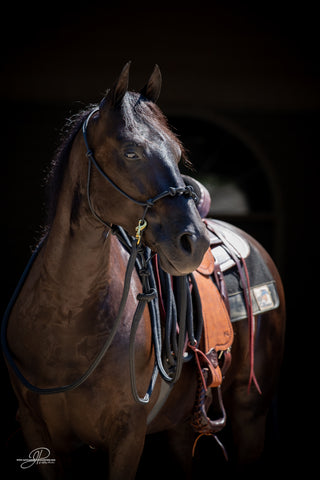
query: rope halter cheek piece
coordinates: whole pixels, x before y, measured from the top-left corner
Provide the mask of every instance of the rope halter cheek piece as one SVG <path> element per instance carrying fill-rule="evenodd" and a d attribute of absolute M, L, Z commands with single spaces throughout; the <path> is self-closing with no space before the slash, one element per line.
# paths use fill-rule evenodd
<path fill-rule="evenodd" d="M 87 136 L 87 130 L 90 119 L 95 113 L 99 111 L 99 106 L 98 108 L 93 109 L 84 122 L 82 128 L 83 136 L 86 148 L 86 155 L 88 159 L 87 195 L 88 205 L 93 216 L 101 223 L 105 226 L 112 229 L 112 225 L 102 219 L 95 211 L 92 204 L 90 194 L 91 172 L 92 163 L 102 176 L 102 177 L 110 183 L 114 189 L 120 193 L 121 195 L 138 205 L 145 208 L 142 218 L 138 220 L 138 224 L 135 229 L 136 233 L 135 237 L 138 245 L 140 244 L 142 235 L 148 224 L 145 217 L 149 208 L 151 208 L 155 203 L 164 198 L 169 196 L 174 197 L 183 195 L 192 198 L 197 204 L 198 198 L 192 186 L 188 185 L 183 187 L 170 187 L 154 197 L 149 199 L 144 202 L 139 201 L 129 195 L 116 184 L 105 172 L 101 167 L 95 158 L 92 150 L 90 149 Z"/>

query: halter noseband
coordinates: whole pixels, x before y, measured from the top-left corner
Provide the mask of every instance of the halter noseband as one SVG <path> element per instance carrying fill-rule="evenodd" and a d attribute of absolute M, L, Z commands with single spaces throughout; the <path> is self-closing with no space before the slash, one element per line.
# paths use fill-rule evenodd
<path fill-rule="evenodd" d="M 92 110 L 84 122 L 82 128 L 83 136 L 87 151 L 86 155 L 88 159 L 87 197 L 90 210 L 94 217 L 107 227 L 111 228 L 112 226 L 103 220 L 95 211 L 92 205 L 90 194 L 91 166 L 93 163 L 97 170 L 102 176 L 106 180 L 111 184 L 113 188 L 123 196 L 136 204 L 145 208 L 142 218 L 140 219 L 136 228 L 136 235 L 137 243 L 140 243 L 143 230 L 147 227 L 147 222 L 145 218 L 147 211 L 158 201 L 166 197 L 170 196 L 172 197 L 185 195 L 185 196 L 190 197 L 197 203 L 198 198 L 192 186 L 188 185 L 184 187 L 170 187 L 166 190 L 152 198 L 149 199 L 144 202 L 139 201 L 130 196 L 117 185 L 103 170 L 95 158 L 93 152 L 90 148 L 88 143 L 87 132 L 88 124 L 91 118 L 100 109 L 97 107 Z"/>

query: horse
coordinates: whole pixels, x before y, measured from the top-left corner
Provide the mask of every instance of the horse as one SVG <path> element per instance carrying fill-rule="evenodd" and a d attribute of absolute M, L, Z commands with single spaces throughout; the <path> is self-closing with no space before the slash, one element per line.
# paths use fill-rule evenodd
<path fill-rule="evenodd" d="M 115 233 L 117 228 L 157 257 L 164 272 L 178 279 L 197 269 L 209 245 L 208 232 L 196 206 L 193 189 L 187 188 L 179 169 L 179 162 L 189 163 L 185 150 L 156 103 L 161 90 L 161 73 L 157 65 L 141 92 L 128 91 L 130 63 L 127 63 L 111 90 L 107 91 L 99 105 L 91 106 L 76 116 L 52 163 L 48 225 L 9 309 L 2 339 L 12 386 L 18 401 L 18 417 L 29 451 L 37 454 L 39 471 L 45 479 L 71 478 L 75 452 L 85 448 L 102 453 L 105 460 L 105 476 L 112 480 L 134 479 L 144 450 L 145 440 L 158 432 L 168 432 L 168 445 L 185 472 L 191 473 L 192 458 L 191 451 L 196 436 L 187 421 L 195 401 L 197 376 L 194 359 L 182 365 L 179 377 L 154 418 L 148 420 L 160 397 L 164 380 L 158 376 L 152 383 L 152 394 L 137 402 L 132 393 L 129 351 L 131 331 L 142 283 L 129 250 Z M 266 418 L 276 388 L 282 356 L 285 323 L 283 290 L 280 277 L 270 257 L 258 243 L 245 233 L 241 232 L 248 242 L 255 245 L 275 278 L 280 300 L 279 308 L 255 317 L 255 370 L 263 395 L 253 388 L 247 392 L 249 346 L 247 321 L 242 320 L 234 324 L 233 360 L 221 386 L 232 432 L 236 463 L 242 465 L 257 460 L 263 449 Z M 146 391 L 154 371 L 155 353 L 149 308 L 143 308 L 135 331 L 134 364 L 137 392 Z M 51 461 L 43 459 L 39 450 L 50 453 Z"/>

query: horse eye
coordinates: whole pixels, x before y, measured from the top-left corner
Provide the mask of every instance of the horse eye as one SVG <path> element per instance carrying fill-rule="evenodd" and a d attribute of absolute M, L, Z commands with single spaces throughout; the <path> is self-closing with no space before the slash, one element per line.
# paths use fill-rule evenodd
<path fill-rule="evenodd" d="M 132 151 L 128 151 L 124 153 L 125 157 L 129 159 L 137 159 L 139 158 L 137 154 L 135 153 L 137 152 Z"/>

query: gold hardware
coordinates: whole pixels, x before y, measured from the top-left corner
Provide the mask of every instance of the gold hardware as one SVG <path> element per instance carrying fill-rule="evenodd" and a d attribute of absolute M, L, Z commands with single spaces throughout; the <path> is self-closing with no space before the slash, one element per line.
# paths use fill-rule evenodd
<path fill-rule="evenodd" d="M 135 229 L 136 230 L 136 234 L 135 238 L 137 239 L 137 245 L 139 245 L 141 240 L 143 230 L 147 227 L 147 221 L 144 219 L 140 219 L 138 225 Z"/>

